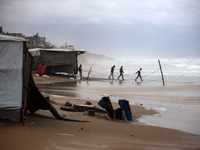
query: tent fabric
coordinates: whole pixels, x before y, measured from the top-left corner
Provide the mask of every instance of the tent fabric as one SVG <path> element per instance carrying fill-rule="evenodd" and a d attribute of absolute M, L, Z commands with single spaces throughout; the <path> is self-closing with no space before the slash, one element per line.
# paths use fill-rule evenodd
<path fill-rule="evenodd" d="M 26 49 L 23 55 L 24 55 L 23 64 L 24 68 L 23 66 L 23 86 L 24 84 L 23 89 L 23 102 L 22 104 L 24 108 L 24 114 L 26 118 L 27 116 L 27 111 L 28 103 L 30 92 L 30 82 L 32 74 L 32 68 L 33 58 L 31 54 L 29 53 L 27 49 Z"/>
<path fill-rule="evenodd" d="M 45 72 L 47 66 L 44 66 L 40 64 L 38 66 L 38 70 L 37 68 L 36 73 L 40 74 L 38 75 L 43 75 Z"/>
<path fill-rule="evenodd" d="M 2 109 L 6 108 L 7 109 L 12 109 L 21 108 L 22 90 L 22 67 L 23 61 L 22 63 L 23 49 L 23 43 L 21 42 L 1 42 L 0 47 L 0 100 L 1 98 L 0 104 L 0 108 Z"/>
<path fill-rule="evenodd" d="M 46 74 L 55 74 L 58 73 L 56 74 L 62 73 L 60 74 L 65 73 L 73 74 L 74 72 L 74 66 L 72 65 L 61 65 L 59 66 L 48 66 L 45 71 Z"/>
<path fill-rule="evenodd" d="M 35 48 L 33 49 L 29 49 L 29 51 L 33 57 L 42 55 L 40 54 L 42 51 L 51 52 L 56 52 L 54 54 L 58 52 L 64 52 L 62 53 L 72 52 L 81 53 L 85 53 L 85 51 L 83 50 L 78 50 L 64 49 L 45 49 L 39 48 Z"/>
<path fill-rule="evenodd" d="M 73 65 L 73 62 L 77 61 L 76 60 L 76 53 L 72 52 L 61 52 L 57 51 L 59 52 L 53 51 L 41 51 L 40 54 L 40 64 L 42 64 L 46 66 L 52 66 L 67 65 Z"/>
<path fill-rule="evenodd" d="M 33 57 L 40 56 L 40 49 L 42 48 L 35 48 L 33 49 L 29 49 L 29 51 Z"/>
<path fill-rule="evenodd" d="M 16 122 L 20 122 L 21 118 L 20 116 L 21 110 L 22 109 L 9 109 L 11 110 L 4 109 L 0 109 L 0 118 L 5 119 L 9 119 Z"/>
<path fill-rule="evenodd" d="M 125 100 L 119 100 L 119 104 L 123 111 L 124 111 L 126 119 L 129 121 L 132 121 L 132 115 L 129 103 L 129 101 Z"/>
<path fill-rule="evenodd" d="M 107 113 L 110 118 L 114 119 L 114 110 L 110 101 L 109 97 L 102 97 L 102 98 L 98 103 L 98 105 L 105 109 Z"/>
<path fill-rule="evenodd" d="M 31 54 L 33 57 L 33 64 L 32 68 L 35 72 L 38 68 L 40 56 L 40 49 L 42 48 L 33 48 L 35 49 L 30 49 L 28 50 Z"/>
<path fill-rule="evenodd" d="M 115 109 L 115 119 L 123 120 L 122 109 L 123 108 L 119 108 Z"/>
<path fill-rule="evenodd" d="M 6 35 L 0 34 L 0 41 L 12 41 L 19 42 L 28 41 L 24 38 L 16 37 Z"/>
<path fill-rule="evenodd" d="M 23 58 L 23 42 L 18 42 L 14 41 L 7 42 L 4 40 L 0 42 L 0 118 L 11 118 L 11 120 L 15 121 L 19 121 L 19 117 L 15 117 L 20 115 L 20 110 L 22 106 L 22 78 Z M 13 116 L 13 118 L 11 114 L 15 115 Z"/>
<path fill-rule="evenodd" d="M 35 113 L 36 111 L 40 109 L 45 110 L 50 110 L 50 111 L 55 118 L 59 120 L 69 121 L 76 122 L 89 122 L 87 121 L 76 120 L 64 118 L 58 114 L 57 110 L 51 105 L 49 101 L 45 99 L 41 93 L 39 91 L 37 87 L 36 87 L 33 79 L 31 75 L 31 78 L 30 83 L 31 81 L 30 90 L 30 98 L 29 102 L 28 109 L 31 113 Z"/>

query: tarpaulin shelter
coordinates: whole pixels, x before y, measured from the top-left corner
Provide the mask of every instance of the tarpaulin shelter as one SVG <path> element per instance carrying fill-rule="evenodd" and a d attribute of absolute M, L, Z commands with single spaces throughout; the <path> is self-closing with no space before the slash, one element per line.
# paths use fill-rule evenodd
<path fill-rule="evenodd" d="M 43 73 L 50 74 L 54 74 L 58 72 L 73 74 L 78 69 L 77 56 L 80 54 L 86 53 L 85 52 L 84 50 L 80 50 L 62 49 L 42 49 L 36 48 L 38 49 L 29 49 L 30 54 L 31 53 L 34 58 L 33 70 L 35 70 L 41 75 L 45 74 Z"/>
<path fill-rule="evenodd" d="M 50 104 L 48 100 L 46 100 L 36 87 L 31 73 L 32 69 L 32 62 L 33 58 L 27 48 L 25 39 L 21 38 L 8 36 L 0 34 L 0 118 L 7 119 L 18 122 L 24 122 L 24 119 L 27 115 L 28 109 L 32 113 L 40 109 L 50 110 L 53 115 L 56 119 L 70 121 L 78 121 L 64 118 L 59 115 L 54 107 Z"/>
<path fill-rule="evenodd" d="M 0 34 L 0 118 L 14 120 L 12 121 L 17 121 L 17 122 L 22 120 L 22 114 L 26 113 L 27 112 L 22 110 L 27 110 L 27 104 L 29 92 L 29 83 L 31 72 L 32 61 L 32 57 L 28 51 L 26 47 L 26 43 L 25 39 L 16 37 L 8 36 Z"/>

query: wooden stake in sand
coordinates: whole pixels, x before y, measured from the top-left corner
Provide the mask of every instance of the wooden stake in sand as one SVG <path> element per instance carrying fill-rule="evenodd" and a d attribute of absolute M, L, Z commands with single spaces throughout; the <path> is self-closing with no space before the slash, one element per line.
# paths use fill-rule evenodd
<path fill-rule="evenodd" d="M 92 67 L 90 67 L 90 69 L 88 73 L 87 79 L 88 81 L 89 77 Z"/>
<path fill-rule="evenodd" d="M 161 65 L 159 58 L 158 61 L 161 73 L 162 76 L 163 86 L 165 86 L 164 78 Z"/>

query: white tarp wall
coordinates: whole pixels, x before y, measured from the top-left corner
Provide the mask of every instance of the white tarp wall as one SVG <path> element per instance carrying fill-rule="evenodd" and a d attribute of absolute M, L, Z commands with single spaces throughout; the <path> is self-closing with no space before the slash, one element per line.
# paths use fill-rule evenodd
<path fill-rule="evenodd" d="M 23 41 L 5 41 L 0 39 L 0 118 L 13 120 L 14 121 L 20 121 L 20 112 L 22 105 L 22 78 L 23 58 Z"/>

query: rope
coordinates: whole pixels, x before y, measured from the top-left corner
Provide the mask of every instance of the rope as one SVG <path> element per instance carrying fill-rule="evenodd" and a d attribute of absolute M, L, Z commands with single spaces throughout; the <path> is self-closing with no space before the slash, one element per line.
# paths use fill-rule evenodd
<path fill-rule="evenodd" d="M 160 69 L 157 70 L 152 72 L 151 72 L 145 75 L 142 75 L 143 80 L 146 76 L 147 76 L 154 73 L 158 72 Z M 131 78 L 133 79 L 127 79 L 130 80 L 135 80 L 135 78 Z"/>
<path fill-rule="evenodd" d="M 159 78 L 157 79 L 151 80 L 147 80 L 143 81 L 143 83 L 147 83 L 155 81 L 161 80 L 163 79 Z"/>
<path fill-rule="evenodd" d="M 152 80 L 146 80 L 142 82 L 145 83 L 157 81 L 162 80 L 160 77 L 159 78 Z M 103 78 L 98 76 L 97 76 L 92 73 L 91 74 L 92 76 L 96 78 Z M 135 78 L 133 79 L 128 79 L 124 81 L 136 80 L 135 79 Z M 153 74 L 151 73 L 147 74 L 150 75 L 148 74 Z M 158 71 L 153 71 L 156 72 Z M 146 75 L 146 76 L 147 76 L 147 75 Z"/>
<path fill-rule="evenodd" d="M 144 77 L 157 72 L 161 69 L 159 69 L 157 70 L 152 72 L 148 74 L 142 76 Z"/>
<path fill-rule="evenodd" d="M 153 74 L 159 71 L 161 69 L 157 69 L 159 70 L 154 71 L 142 76 L 143 80 L 146 76 L 150 76 L 148 75 Z M 160 77 L 159 78 L 152 80 L 146 80 L 142 82 L 145 83 L 156 81 L 161 80 L 162 80 Z M 93 77 L 98 78 L 103 78 L 101 77 L 96 75 L 91 72 L 90 71 L 90 75 Z M 135 80 L 135 78 L 131 79 L 127 79 L 126 81 L 133 80 Z"/>

